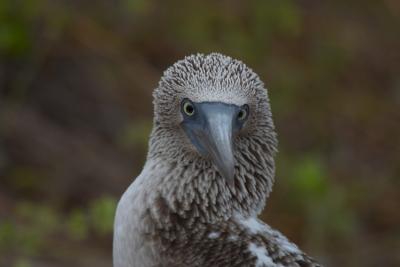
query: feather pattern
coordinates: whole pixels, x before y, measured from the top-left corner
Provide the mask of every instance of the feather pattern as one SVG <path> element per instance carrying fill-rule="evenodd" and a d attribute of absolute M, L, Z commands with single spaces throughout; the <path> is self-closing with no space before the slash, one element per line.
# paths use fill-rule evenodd
<path fill-rule="evenodd" d="M 257 219 L 257 215 L 262 211 L 274 181 L 274 156 L 277 150 L 277 142 L 267 93 L 263 84 L 255 73 L 241 62 L 222 55 L 214 53 L 209 55 L 194 55 L 176 63 L 166 71 L 154 93 L 154 103 L 155 109 L 153 130 L 150 137 L 148 158 L 142 172 L 124 194 L 118 205 L 115 223 L 114 246 L 114 267 L 181 266 L 255 266 L 259 267 L 288 266 L 320 266 L 281 234 Z M 216 101 L 238 105 L 249 104 L 252 113 L 243 130 L 234 140 L 235 173 L 233 186 L 228 184 L 209 159 L 200 156 L 179 126 L 182 119 L 179 109 L 179 104 L 185 97 L 197 102 Z"/>

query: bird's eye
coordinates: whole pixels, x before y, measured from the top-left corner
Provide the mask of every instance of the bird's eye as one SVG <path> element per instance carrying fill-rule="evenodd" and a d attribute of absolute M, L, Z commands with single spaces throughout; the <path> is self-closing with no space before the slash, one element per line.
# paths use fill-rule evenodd
<path fill-rule="evenodd" d="M 185 99 L 187 100 L 184 100 L 182 107 L 183 107 L 183 111 L 186 115 L 191 116 L 193 116 L 195 112 L 195 110 L 194 106 L 190 101 L 190 100 Z"/>
<path fill-rule="evenodd" d="M 243 121 L 247 119 L 249 113 L 249 109 L 248 105 L 243 105 L 238 113 L 237 117 L 239 121 Z"/>

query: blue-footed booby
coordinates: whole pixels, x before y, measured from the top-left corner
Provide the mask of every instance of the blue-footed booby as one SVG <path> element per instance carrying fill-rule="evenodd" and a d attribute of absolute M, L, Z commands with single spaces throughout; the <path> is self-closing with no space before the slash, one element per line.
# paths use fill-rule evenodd
<path fill-rule="evenodd" d="M 246 267 L 321 266 L 283 235 L 257 218 L 264 206 L 274 181 L 274 156 L 277 150 L 277 141 L 267 91 L 257 74 L 240 61 L 217 53 L 207 55 L 199 54 L 184 58 L 167 69 L 153 93 L 154 114 L 153 127 L 150 137 L 147 159 L 142 171 L 125 192 L 119 202 L 116 213 L 113 246 L 113 257 L 114 267 L 205 267 L 209 266 L 224 267 Z"/>

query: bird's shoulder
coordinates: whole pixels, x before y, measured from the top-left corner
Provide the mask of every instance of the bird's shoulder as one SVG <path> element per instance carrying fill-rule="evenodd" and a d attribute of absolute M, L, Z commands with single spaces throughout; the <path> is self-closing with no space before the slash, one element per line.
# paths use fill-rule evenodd
<path fill-rule="evenodd" d="M 157 258 L 158 252 L 153 241 L 149 242 L 148 233 L 155 233 L 155 221 L 152 215 L 151 208 L 153 207 L 152 200 L 154 197 L 153 182 L 157 172 L 151 170 L 152 166 L 147 164 L 139 175 L 123 194 L 117 205 L 114 224 L 113 251 L 114 267 L 141 266 L 153 266 L 161 261 Z"/>

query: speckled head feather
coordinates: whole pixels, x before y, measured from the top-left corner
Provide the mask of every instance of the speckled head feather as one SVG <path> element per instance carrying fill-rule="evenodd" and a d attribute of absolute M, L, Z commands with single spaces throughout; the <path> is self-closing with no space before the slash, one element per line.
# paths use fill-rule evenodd
<path fill-rule="evenodd" d="M 277 142 L 267 92 L 258 76 L 242 62 L 217 53 L 207 55 L 199 54 L 190 56 L 177 62 L 165 71 L 158 87 L 154 92 L 154 126 L 150 141 L 149 158 L 155 158 L 176 162 L 176 171 L 181 173 L 171 172 L 171 178 L 167 184 L 172 185 L 176 183 L 185 184 L 184 188 L 178 187 L 185 191 L 184 195 L 197 194 L 205 201 L 216 201 L 218 205 L 217 212 L 210 210 L 206 211 L 211 216 L 231 216 L 235 210 L 249 214 L 259 213 L 264 206 L 265 200 L 271 190 L 274 172 L 274 162 L 273 157 L 276 151 Z M 180 125 L 183 119 L 180 110 L 180 103 L 186 98 L 194 102 L 222 102 L 228 104 L 242 105 L 247 104 L 250 108 L 250 116 L 240 134 L 234 139 L 235 167 L 234 188 L 228 187 L 210 160 L 201 156 L 190 141 Z M 181 196 L 179 192 L 165 194 L 176 197 L 171 203 L 192 201 Z M 188 176 L 183 175 L 183 170 L 193 169 Z M 208 194 L 211 190 L 215 190 L 215 196 Z"/>
<path fill-rule="evenodd" d="M 217 53 L 213 53 L 208 55 L 199 54 L 190 56 L 177 62 L 165 71 L 154 94 L 155 122 L 164 125 L 171 126 L 171 122 L 179 123 L 181 119 L 177 110 L 182 99 L 188 98 L 195 102 L 209 102 L 218 101 L 237 105 L 250 104 L 252 112 L 252 119 L 249 126 L 254 129 L 258 126 L 265 127 L 272 133 L 274 128 L 272 121 L 267 92 L 263 83 L 255 73 L 241 61 Z"/>

